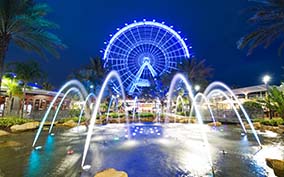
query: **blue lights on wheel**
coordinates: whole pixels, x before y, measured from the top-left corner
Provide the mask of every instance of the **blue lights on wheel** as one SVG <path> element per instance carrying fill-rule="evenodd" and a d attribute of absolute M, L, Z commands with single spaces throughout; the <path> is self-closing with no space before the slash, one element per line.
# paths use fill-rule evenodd
<path fill-rule="evenodd" d="M 118 71 L 120 75 L 127 92 L 131 95 L 136 92 L 139 91 L 145 87 L 150 87 L 150 77 L 154 79 L 166 73 L 169 73 L 177 69 L 178 64 L 182 60 L 190 57 L 190 53 L 185 41 L 180 35 L 179 33 L 173 30 L 173 26 L 168 26 L 163 23 L 159 23 L 154 20 L 150 21 L 144 20 L 140 22 L 135 21 L 134 23 L 130 24 L 127 23 L 123 28 L 117 28 L 118 31 L 113 35 L 109 42 L 106 43 L 107 47 L 104 51 L 104 66 L 110 70 L 114 70 Z"/>

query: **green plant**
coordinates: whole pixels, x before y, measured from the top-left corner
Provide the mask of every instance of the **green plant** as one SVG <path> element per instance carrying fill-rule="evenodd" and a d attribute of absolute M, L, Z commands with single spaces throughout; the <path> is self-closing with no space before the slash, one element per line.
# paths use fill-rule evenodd
<path fill-rule="evenodd" d="M 276 111 L 283 119 L 284 117 L 284 92 L 283 90 L 278 88 L 275 86 L 271 87 L 270 87 L 268 91 L 268 95 L 265 99 L 261 100 L 259 100 L 259 102 L 264 104 L 270 111 Z M 283 87 L 283 83 L 282 85 L 279 87 Z"/>
<path fill-rule="evenodd" d="M 264 112 L 262 107 L 260 103 L 253 101 L 247 101 L 243 103 L 243 106 L 245 109 L 250 118 L 253 119 L 257 117 L 262 116 Z"/>
<path fill-rule="evenodd" d="M 33 121 L 30 119 L 15 117 L 3 117 L 5 118 L 0 118 L 0 127 L 4 127 L 5 128 L 10 127 L 14 125 L 19 125 L 29 122 Z"/>
<path fill-rule="evenodd" d="M 144 112 L 143 114 L 143 112 L 139 114 L 141 118 L 152 117 L 154 117 L 154 114 L 152 113 Z"/>
<path fill-rule="evenodd" d="M 43 57 L 47 59 L 46 53 L 49 53 L 56 57 L 59 57 L 59 52 L 55 49 L 60 48 L 64 48 L 66 47 L 56 35 L 49 31 L 58 28 L 57 25 L 49 21 L 45 18 L 48 13 L 50 9 L 47 4 L 37 2 L 33 0 L 1 0 L 0 3 L 0 44 L 0 87 L 3 72 L 4 64 L 5 57 L 10 43 L 13 42 L 19 47 L 23 49 L 28 51 L 32 51 Z"/>
<path fill-rule="evenodd" d="M 274 126 L 283 125 L 284 125 L 284 120 L 281 118 L 274 118 L 270 119 L 264 118 L 266 119 L 260 118 L 252 120 L 255 122 L 259 122 L 264 125 Z"/>
<path fill-rule="evenodd" d="M 79 117 L 81 112 L 81 110 L 79 109 L 70 109 L 69 114 L 70 117 Z"/>
<path fill-rule="evenodd" d="M 252 14 L 248 20 L 255 29 L 251 32 L 240 39 L 237 43 L 239 49 L 244 49 L 242 48 L 248 47 L 248 55 L 252 53 L 254 49 L 260 46 L 264 46 L 262 47 L 267 48 L 277 39 L 281 39 L 283 34 L 283 27 L 284 17 L 283 15 L 284 11 L 283 4 L 283 0 L 254 0 L 257 4 L 249 9 Z M 284 43 L 280 41 L 280 45 L 278 49 L 278 54 L 280 55 L 284 46 Z"/>
<path fill-rule="evenodd" d="M 79 117 L 72 117 L 68 118 L 63 118 L 59 120 L 58 119 L 58 123 L 64 123 L 68 121 L 73 120 L 74 122 L 78 122 L 79 121 Z M 84 117 L 82 117 L 80 122 L 85 122 L 86 120 L 86 118 Z"/>

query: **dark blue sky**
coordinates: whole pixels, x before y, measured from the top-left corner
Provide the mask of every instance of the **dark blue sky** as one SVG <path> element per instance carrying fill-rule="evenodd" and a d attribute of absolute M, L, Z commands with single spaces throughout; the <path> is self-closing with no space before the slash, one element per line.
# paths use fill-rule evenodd
<path fill-rule="evenodd" d="M 205 0 L 201 1 L 197 0 L 86 0 L 82 1 L 76 0 L 52 0 L 48 1 L 40 0 L 47 3 L 51 6 L 52 11 L 48 18 L 61 26 L 56 32 L 69 47 L 61 52 L 61 57 L 59 60 L 50 58 L 48 62 L 39 59 L 45 71 L 48 72 L 49 79 L 54 85 L 59 86 L 65 82 L 69 73 L 80 66 L 89 63 L 89 56 L 102 56 L 99 50 L 105 48 L 104 41 L 109 39 L 109 33 L 115 33 L 117 27 L 123 27 L 125 23 L 130 23 L 134 20 L 141 20 L 145 18 L 150 20 L 165 21 L 167 25 L 173 25 L 175 30 L 182 30 L 182 36 L 188 38 L 192 45 L 195 55 L 200 58 L 207 60 L 207 64 L 212 66 L 215 70 L 213 80 L 217 80 L 222 81 L 230 85 L 248 86 L 262 83 L 261 79 L 264 74 L 269 73 L 273 78 L 272 82 L 276 85 L 280 83 L 282 73 L 284 73 L 281 68 L 284 64 L 283 56 L 278 58 L 277 53 L 277 46 L 272 46 L 266 50 L 262 48 L 256 50 L 251 56 L 247 57 L 245 50 L 238 50 L 236 47 L 236 41 L 251 28 L 246 22 L 246 15 L 240 12 L 254 3 L 243 0 L 217 0 L 219 1 Z M 20 61 L 30 58 L 40 58 L 11 46 L 5 62 L 16 60 Z"/>

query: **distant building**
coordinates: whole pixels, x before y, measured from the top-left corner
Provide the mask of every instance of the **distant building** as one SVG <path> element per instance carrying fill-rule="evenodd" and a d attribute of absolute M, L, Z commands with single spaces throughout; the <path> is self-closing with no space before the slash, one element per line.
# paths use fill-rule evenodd
<path fill-rule="evenodd" d="M 26 90 L 26 92 L 25 103 L 24 108 L 27 114 L 30 114 L 31 112 L 40 111 L 45 111 L 49 106 L 53 99 L 57 93 L 58 92 L 53 91 L 49 91 L 40 89 L 32 89 L 30 90 Z M 1 92 L 0 103 L 0 114 L 4 115 L 3 114 L 4 110 L 8 107 L 7 103 L 8 95 L 7 96 L 6 88 L 1 88 Z M 12 112 L 16 112 L 20 110 L 22 107 L 21 103 L 22 105 L 21 99 L 17 97 L 13 97 L 12 100 L 11 106 L 11 110 Z M 62 105 L 61 110 L 69 109 L 70 105 L 70 99 L 66 99 Z M 53 106 L 53 109 L 56 109 L 63 96 L 63 94 L 61 94 Z"/>

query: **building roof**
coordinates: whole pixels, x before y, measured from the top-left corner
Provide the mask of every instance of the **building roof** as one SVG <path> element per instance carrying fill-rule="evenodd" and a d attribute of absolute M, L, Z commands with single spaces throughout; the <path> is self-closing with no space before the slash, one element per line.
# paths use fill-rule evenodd
<path fill-rule="evenodd" d="M 242 94 L 246 95 L 251 93 L 255 93 L 264 92 L 268 89 L 267 88 L 265 84 L 261 84 L 263 85 L 259 85 L 246 87 L 236 89 L 232 89 L 233 93 L 237 95 L 241 95 Z"/>

